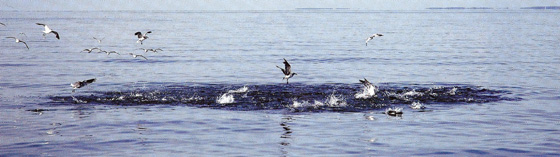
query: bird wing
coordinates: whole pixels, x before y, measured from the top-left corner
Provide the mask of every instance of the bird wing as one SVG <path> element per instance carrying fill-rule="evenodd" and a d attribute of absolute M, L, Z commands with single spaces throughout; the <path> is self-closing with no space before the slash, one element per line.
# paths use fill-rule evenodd
<path fill-rule="evenodd" d="M 45 24 L 40 23 L 36 23 L 37 25 L 46 26 Z"/>
<path fill-rule="evenodd" d="M 85 80 L 82 82 L 89 83 L 87 84 L 92 83 L 96 81 L 96 78 L 94 78 L 92 79 Z"/>
<path fill-rule="evenodd" d="M 26 42 L 22 41 L 21 42 L 25 44 L 26 48 L 29 49 L 28 44 L 27 46 Z"/>
<path fill-rule="evenodd" d="M 148 32 L 145 33 L 147 34 L 152 33 L 152 31 L 148 31 Z"/>
<path fill-rule="evenodd" d="M 283 63 L 285 64 L 285 69 L 284 73 L 287 75 L 289 75 L 291 72 L 291 66 L 285 58 Z"/>
<path fill-rule="evenodd" d="M 5 25 L 4 23 L 0 23 L 0 25 L 6 26 Z"/>
<path fill-rule="evenodd" d="M 51 32 L 55 34 L 57 39 L 60 39 L 59 34 L 55 31 L 53 31 Z"/>
<path fill-rule="evenodd" d="M 367 86 L 371 84 L 365 77 L 364 80 L 359 80 L 363 85 L 367 87 Z"/>
<path fill-rule="evenodd" d="M 285 69 L 282 68 L 278 66 L 275 67 L 279 68 L 285 75 L 287 75 Z"/>
<path fill-rule="evenodd" d="M 143 58 L 146 60 L 148 60 L 145 56 L 141 55 L 136 55 Z"/>
<path fill-rule="evenodd" d="M 137 32 L 133 35 L 135 35 L 139 38 L 142 38 L 142 36 L 141 32 Z"/>
<path fill-rule="evenodd" d="M 17 39 L 16 40 L 18 39 L 15 37 L 5 37 L 7 38 Z"/>

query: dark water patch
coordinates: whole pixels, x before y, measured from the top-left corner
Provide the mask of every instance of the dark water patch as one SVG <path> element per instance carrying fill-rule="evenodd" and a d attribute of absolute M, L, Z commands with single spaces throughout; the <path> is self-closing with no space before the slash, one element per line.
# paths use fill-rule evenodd
<path fill-rule="evenodd" d="M 513 153 L 530 153 L 530 151 L 521 150 L 517 149 L 503 148 L 499 148 L 495 150 L 502 151 Z"/>
<path fill-rule="evenodd" d="M 18 64 L 12 64 L 6 63 L 4 64 L 0 64 L 0 67 L 14 67 L 29 66 L 36 66 L 36 64 L 22 64 L 24 63 Z"/>
<path fill-rule="evenodd" d="M 522 98 L 508 97 L 508 91 L 502 90 L 495 90 L 469 85 L 444 85 L 440 86 L 422 85 L 382 84 L 368 97 L 358 97 L 359 93 L 365 93 L 361 84 L 320 84 L 316 85 L 296 84 L 254 85 L 208 84 L 182 85 L 171 85 L 163 86 L 157 82 L 154 87 L 133 90 L 113 91 L 97 91 L 91 92 L 87 95 L 65 96 L 49 96 L 50 101 L 45 104 L 54 105 L 73 105 L 77 104 L 130 106 L 139 105 L 181 105 L 205 108 L 246 111 L 251 110 L 280 110 L 285 109 L 295 112 L 321 112 L 325 111 L 344 112 L 357 112 L 378 109 L 393 105 L 408 105 L 414 102 L 425 104 L 458 104 L 483 103 L 501 101 L 516 101 Z"/>
<path fill-rule="evenodd" d="M 464 152 L 465 152 L 478 155 L 485 155 L 490 153 L 484 151 L 478 150 L 474 150 L 470 149 L 468 150 L 464 150 Z"/>

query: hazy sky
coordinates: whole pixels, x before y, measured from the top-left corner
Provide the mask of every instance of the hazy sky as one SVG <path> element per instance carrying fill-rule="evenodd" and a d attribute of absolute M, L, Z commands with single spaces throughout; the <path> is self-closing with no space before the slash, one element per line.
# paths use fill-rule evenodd
<path fill-rule="evenodd" d="M 138 9 L 153 10 L 291 10 L 295 8 L 345 8 L 375 10 L 413 10 L 424 9 L 428 7 L 453 7 L 457 6 L 466 7 L 486 7 L 503 8 L 508 7 L 512 9 L 531 6 L 560 6 L 560 0 L 0 0 L 0 10 L 19 10 L 23 11 L 30 10 L 123 10 L 134 10 Z"/>

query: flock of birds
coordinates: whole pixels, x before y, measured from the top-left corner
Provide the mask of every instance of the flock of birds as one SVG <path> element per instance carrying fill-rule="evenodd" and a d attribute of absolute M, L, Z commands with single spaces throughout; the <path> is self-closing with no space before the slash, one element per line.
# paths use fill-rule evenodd
<path fill-rule="evenodd" d="M 44 27 L 43 34 L 42 33 L 44 40 L 48 34 L 54 34 L 56 39 L 60 40 L 60 36 L 58 32 L 51 29 L 48 25 L 41 23 L 36 23 L 36 25 L 39 25 Z M 90 53 L 96 50 L 100 53 L 106 53 L 107 55 L 114 54 L 120 55 L 121 54 L 115 51 L 106 51 L 101 49 L 97 47 L 92 47 L 94 48 L 87 48 L 81 51 L 82 52 L 86 52 Z M 153 32 L 149 31 L 144 34 L 140 32 L 136 32 L 135 34 L 138 38 L 137 43 L 143 44 L 144 40 L 148 39 L 147 33 L 148 34 Z M 17 37 L 11 36 L 7 37 L 6 38 L 14 39 L 16 43 L 23 43 L 29 51 L 29 47 L 27 43 L 23 40 Z M 148 49 L 140 48 L 145 51 L 143 52 L 148 52 L 150 51 L 156 53 L 159 51 L 164 51 L 160 48 L 154 49 Z M 127 53 L 130 55 L 135 58 L 139 57 L 148 60 L 148 58 L 142 55 L 131 53 Z M 104 38 L 100 39 L 95 37 L 92 38 L 95 40 L 99 43 L 101 43 Z M 6 26 L 6 24 L 0 22 L 1 27 L 2 26 Z M 25 35 L 26 37 L 25 33 L 20 33 L 20 35 Z"/>
<path fill-rule="evenodd" d="M 284 58 L 283 60 L 284 68 L 277 66 L 276 67 L 280 69 L 284 75 L 282 80 L 286 80 L 286 84 L 289 84 L 289 79 L 293 77 L 298 74 L 291 71 L 291 66 L 288 61 Z M 87 80 L 79 81 L 70 84 L 72 88 L 74 93 L 76 89 L 81 88 L 96 81 L 98 79 L 95 78 Z M 44 39 L 49 34 L 54 34 L 56 39 L 60 40 L 60 36 L 58 32 L 51 29 L 48 25 L 41 23 L 36 23 L 36 25 L 44 26 L 43 35 L 42 33 Z M 97 47 L 87 48 L 80 52 L 85 52 L 90 53 L 97 50 L 97 53 L 106 53 L 107 55 L 114 54 L 120 55 L 120 53 L 113 51 L 106 51 L 101 49 Z M 147 33 L 137 32 L 133 34 L 138 37 L 137 43 L 140 43 L 142 46 L 144 40 L 148 39 L 148 34 L 152 33 L 152 31 L 147 31 Z M 402 114 L 402 108 L 389 108 L 384 112 L 388 115 L 397 116 Z M 376 89 L 376 86 L 371 83 L 366 79 L 362 80 L 358 80 L 363 84 L 364 88 L 369 89 Z M 14 39 L 16 43 L 23 43 L 28 50 L 29 48 L 26 42 L 17 37 L 10 36 L 5 38 Z M 377 33 L 367 38 L 365 42 L 367 47 L 368 42 L 374 38 L 384 36 L 381 34 Z M 155 49 L 149 49 L 141 48 L 145 53 L 152 52 L 156 53 L 163 50 L 159 48 Z M 419 103 L 413 103 L 410 108 L 417 109 L 422 109 L 425 107 Z M 148 58 L 142 55 L 131 53 L 127 53 L 135 58 L 139 57 L 148 60 Z M 100 44 L 104 38 L 100 39 L 95 37 L 92 38 Z M 6 26 L 5 24 L 0 22 L 0 26 Z M 23 33 L 19 33 L 21 34 L 27 36 Z"/>

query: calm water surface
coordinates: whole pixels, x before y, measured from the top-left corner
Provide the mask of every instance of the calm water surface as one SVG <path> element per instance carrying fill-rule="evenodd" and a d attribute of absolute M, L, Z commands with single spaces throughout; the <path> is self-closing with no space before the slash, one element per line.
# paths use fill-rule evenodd
<path fill-rule="evenodd" d="M 124 155 L 260 156 L 349 155 L 362 156 L 459 155 L 463 156 L 492 155 L 508 156 L 545 155 L 560 156 L 560 78 L 560 24 L 558 11 L 504 10 L 462 11 L 315 11 L 298 10 L 294 11 L 237 11 L 191 12 L 187 11 L 147 12 L 126 11 L 74 12 L 0 12 L 0 22 L 7 24 L 0 27 L 0 156 L 39 155 L 43 156 Z M 365 99 L 355 98 L 363 89 L 358 80 L 365 77 L 376 85 L 378 90 L 373 97 Z M 292 70 L 298 74 L 286 85 L 276 65 L 281 65 L 284 57 L 292 64 Z M 97 77 L 96 82 L 72 93 L 69 83 Z M 47 24 L 61 35 L 57 41 L 51 33 L 43 40 L 41 27 L 36 22 Z M 136 43 L 134 32 L 154 31 L 142 45 Z M 404 108 L 402 117 L 393 117 L 382 113 L 389 107 Z M 122 55 L 79 52 L 92 47 L 118 52 Z M 374 32 L 386 35 L 373 40 L 365 47 L 365 39 Z M 5 37 L 17 36 L 26 41 L 30 49 Z M 415 110 L 407 106 L 413 102 L 421 102 L 427 109 Z M 139 48 L 162 48 L 160 53 L 145 53 Z M 128 53 L 143 54 L 148 60 L 133 58 Z M 92 37 L 106 38 L 98 44 Z"/>

